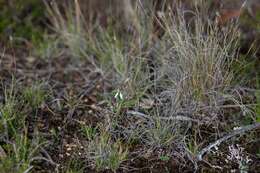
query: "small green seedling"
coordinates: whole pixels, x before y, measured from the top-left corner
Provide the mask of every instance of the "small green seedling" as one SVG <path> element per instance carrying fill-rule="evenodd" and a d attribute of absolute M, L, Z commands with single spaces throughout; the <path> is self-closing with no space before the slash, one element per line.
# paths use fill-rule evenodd
<path fill-rule="evenodd" d="M 159 157 L 160 160 L 166 162 L 170 160 L 170 157 L 166 155 L 163 155 Z"/>
<path fill-rule="evenodd" d="M 122 145 L 121 140 L 113 141 L 110 134 L 106 132 L 101 132 L 100 136 L 98 136 L 94 139 L 93 139 L 88 147 L 88 153 L 90 153 L 90 157 L 89 158 L 95 167 L 96 171 L 112 170 L 114 172 L 119 168 L 122 162 L 126 160 L 128 153 L 128 149 Z"/>
<path fill-rule="evenodd" d="M 173 130 L 174 127 L 173 124 L 166 122 L 163 121 L 158 118 L 156 118 L 154 124 L 155 122 L 154 126 L 149 129 L 147 129 L 146 134 L 146 143 L 152 147 L 157 148 L 166 147 L 166 148 L 171 146 L 173 143 L 176 137 L 176 135 L 174 131 Z"/>
<path fill-rule="evenodd" d="M 97 128 L 92 127 L 87 125 L 82 125 L 82 130 L 83 134 L 87 139 L 88 140 L 90 141 L 93 140 L 97 133 Z"/>
<path fill-rule="evenodd" d="M 23 92 L 23 97 L 26 103 L 28 103 L 33 109 L 37 109 L 44 101 L 46 97 L 46 93 L 43 89 L 43 88 L 42 84 L 35 84 L 31 86 L 25 88 Z"/>

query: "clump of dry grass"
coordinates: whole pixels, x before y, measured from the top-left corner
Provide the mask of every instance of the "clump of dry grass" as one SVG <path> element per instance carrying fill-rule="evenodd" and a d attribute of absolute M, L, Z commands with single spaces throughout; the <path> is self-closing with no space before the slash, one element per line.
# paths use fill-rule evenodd
<path fill-rule="evenodd" d="M 99 27 L 85 28 L 87 22 L 81 12 L 80 4 L 75 0 L 75 4 L 68 6 L 63 14 L 57 3 L 47 7 L 49 12 L 53 25 L 69 54 L 76 58 L 87 59 L 96 69 L 101 72 L 104 78 L 109 79 L 116 93 L 112 92 L 105 97 L 107 105 L 102 115 L 103 133 L 91 140 L 87 149 L 86 157 L 97 170 L 104 170 L 108 168 L 115 171 L 120 167 L 121 163 L 127 159 L 128 151 L 122 149 L 121 140 L 127 143 L 137 140 L 148 151 L 154 151 L 161 148 L 172 149 L 175 143 L 189 156 L 198 152 L 199 146 L 196 136 L 202 125 L 211 125 L 210 130 L 218 128 L 228 109 L 236 108 L 237 114 L 248 114 L 249 110 L 244 106 L 239 94 L 233 86 L 232 81 L 233 77 L 231 67 L 232 61 L 236 58 L 238 49 L 239 33 L 237 26 L 233 25 L 223 31 L 216 25 L 203 17 L 207 9 L 202 8 L 194 12 L 184 12 L 180 7 L 166 12 L 145 11 L 142 3 L 134 9 L 131 8 L 131 13 L 139 17 L 134 17 L 134 32 L 126 32 L 122 34 L 122 30 L 117 30 L 114 24 L 107 27 Z M 155 36 L 153 30 L 154 20 L 160 24 L 163 31 L 160 36 Z M 151 104 L 147 106 L 143 105 L 144 99 Z M 120 138 L 114 142 L 114 138 Z"/>
<path fill-rule="evenodd" d="M 85 28 L 85 23 L 81 12 L 79 6 L 78 1 L 74 1 L 74 4 L 69 3 L 65 3 L 63 8 L 56 3 L 57 2 L 52 2 L 51 4 L 45 3 L 52 26 L 55 32 L 59 34 L 60 42 L 68 49 L 68 53 L 77 58 L 84 56 L 87 48 L 87 41 L 85 38 L 87 32 Z M 64 10 L 64 13 L 61 11 Z"/>
<path fill-rule="evenodd" d="M 232 72 L 230 68 L 233 61 L 239 48 L 238 46 L 239 34 L 238 28 L 234 25 L 229 28 L 226 32 L 222 32 L 219 27 L 209 21 L 203 21 L 199 14 L 194 13 L 192 18 L 188 23 L 185 19 L 185 13 L 178 10 L 176 15 L 162 16 L 163 22 L 166 32 L 164 39 L 164 44 L 166 45 L 165 54 L 161 57 L 162 65 L 159 70 L 166 76 L 158 85 L 163 89 L 159 96 L 164 104 L 163 103 L 164 116 L 170 116 L 183 115 L 197 119 L 209 121 L 218 119 L 222 114 L 222 105 L 231 104 L 240 107 L 240 100 L 237 99 L 238 95 L 234 94 L 235 92 L 234 88 L 232 88 Z"/>

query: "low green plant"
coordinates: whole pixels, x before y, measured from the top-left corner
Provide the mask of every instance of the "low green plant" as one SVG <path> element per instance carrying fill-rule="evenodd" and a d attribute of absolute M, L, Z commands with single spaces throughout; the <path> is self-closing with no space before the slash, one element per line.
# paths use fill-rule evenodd
<path fill-rule="evenodd" d="M 162 120 L 156 117 L 155 117 L 151 127 L 147 127 L 145 130 L 145 133 L 143 139 L 140 140 L 142 140 L 149 146 L 153 148 L 169 148 L 175 141 L 176 138 L 177 140 L 177 129 L 175 125 L 175 123 Z"/>
<path fill-rule="evenodd" d="M 189 152 L 195 156 L 198 152 L 199 150 L 199 146 L 195 140 L 196 139 L 189 139 L 188 143 L 187 141 L 187 146 L 186 146 Z"/>
<path fill-rule="evenodd" d="M 85 136 L 88 141 L 90 141 L 94 139 L 94 138 L 97 134 L 97 127 L 94 127 L 86 125 L 82 125 L 82 132 L 84 136 Z"/>
<path fill-rule="evenodd" d="M 36 137 L 31 139 L 28 138 L 26 123 L 26 116 L 23 112 L 23 107 L 25 107 L 23 98 L 19 96 L 16 88 L 18 88 L 14 79 L 11 84 L 5 86 L 6 88 L 4 94 L 4 102 L 0 106 L 0 126 L 1 128 L 0 135 L 6 139 L 3 142 L 2 147 L 6 153 L 6 156 L 0 158 L 0 170 L 4 172 L 16 173 L 22 173 L 31 171 L 33 168 L 32 161 L 36 159 L 36 155 L 38 154 L 39 148 L 41 146 L 40 142 L 40 138 Z"/>
<path fill-rule="evenodd" d="M 165 161 L 166 162 L 170 160 L 170 157 L 166 155 L 163 155 L 158 158 L 162 161 Z"/>
<path fill-rule="evenodd" d="M 136 105 L 137 101 L 138 103 L 138 98 L 126 98 L 130 96 L 125 96 L 125 92 L 124 91 L 120 91 L 118 88 L 117 90 L 112 92 L 111 99 L 112 100 L 108 102 L 111 103 L 112 112 L 116 115 L 116 117 L 120 116 L 122 112 L 122 110 L 127 110 L 125 109 L 131 108 Z"/>
<path fill-rule="evenodd" d="M 65 173 L 83 173 L 84 171 L 83 166 L 84 168 L 82 161 L 75 159 L 77 160 L 73 160 L 69 161 L 67 168 L 64 170 L 66 170 Z"/>
<path fill-rule="evenodd" d="M 95 137 L 95 139 L 90 142 L 87 152 L 88 152 L 88 158 L 93 165 L 94 165 L 95 169 L 99 171 L 103 171 L 109 169 L 115 172 L 120 166 L 127 158 L 128 153 L 128 149 L 123 146 L 120 140 L 113 141 L 110 134 L 104 131 L 102 131 L 100 135 Z"/>
<path fill-rule="evenodd" d="M 25 119 L 25 117 L 20 113 L 19 112 L 18 106 L 19 104 L 16 93 L 15 86 L 15 82 L 13 79 L 11 86 L 8 88 L 7 86 L 4 90 L 4 100 L 5 102 L 0 105 L 0 117 L 1 129 L 1 133 L 4 133 L 6 137 L 12 136 L 16 134 L 17 130 L 18 130 L 23 127 Z"/>
<path fill-rule="evenodd" d="M 37 109 L 44 101 L 45 100 L 47 95 L 45 90 L 43 88 L 43 84 L 39 84 L 37 83 L 32 85 L 28 87 L 26 87 L 23 91 L 23 95 L 22 93 L 24 101 L 30 105 L 33 109 Z"/>
<path fill-rule="evenodd" d="M 0 160 L 0 167 L 1 171 L 5 172 L 16 173 L 22 173 L 31 171 L 33 169 L 32 162 L 37 154 L 38 154 L 39 148 L 39 141 L 32 141 L 28 139 L 26 135 L 17 133 L 14 139 L 10 144 L 6 144 L 4 147 L 7 152 L 7 156 L 1 159 Z"/>

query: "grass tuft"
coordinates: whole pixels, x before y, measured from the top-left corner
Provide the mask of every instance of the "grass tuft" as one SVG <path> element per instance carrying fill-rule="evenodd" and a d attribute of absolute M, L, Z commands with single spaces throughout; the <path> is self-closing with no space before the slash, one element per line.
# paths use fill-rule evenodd
<path fill-rule="evenodd" d="M 99 171 L 103 171 L 109 169 L 115 172 L 116 170 L 120 168 L 120 166 L 127 158 L 128 153 L 128 149 L 123 146 L 120 140 L 113 141 L 110 135 L 106 132 L 101 132 L 101 134 L 100 135 L 95 137 L 94 140 L 92 140 L 87 148 L 88 159 L 89 159 L 95 168 Z"/>
<path fill-rule="evenodd" d="M 34 85 L 25 88 L 22 94 L 23 96 L 24 101 L 30 105 L 33 109 L 39 108 L 40 105 L 41 107 L 42 102 L 43 104 L 46 98 L 46 91 L 44 91 L 43 86 L 42 84 L 32 84 Z"/>

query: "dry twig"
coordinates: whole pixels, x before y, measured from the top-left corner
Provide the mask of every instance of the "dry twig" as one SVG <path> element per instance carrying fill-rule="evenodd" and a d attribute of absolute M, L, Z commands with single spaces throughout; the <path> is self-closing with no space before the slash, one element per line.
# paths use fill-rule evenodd
<path fill-rule="evenodd" d="M 199 120 L 198 120 L 188 117 L 180 115 L 175 115 L 177 116 L 163 117 L 159 116 L 158 118 L 161 120 L 172 121 L 186 121 L 191 122 L 200 123 Z M 143 113 L 135 111 L 127 111 L 127 114 L 129 114 L 142 118 L 152 119 L 152 117 Z"/>
<path fill-rule="evenodd" d="M 235 130 L 229 134 L 223 137 L 212 143 L 206 147 L 201 150 L 197 155 L 198 156 L 196 156 L 199 161 L 202 161 L 203 160 L 203 156 L 210 151 L 211 151 L 211 149 L 219 145 L 223 142 L 237 135 L 241 135 L 248 131 L 250 131 L 254 129 L 260 128 L 260 123 L 253 123 L 255 124 L 245 126 L 240 128 L 237 130 Z"/>

